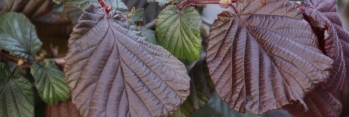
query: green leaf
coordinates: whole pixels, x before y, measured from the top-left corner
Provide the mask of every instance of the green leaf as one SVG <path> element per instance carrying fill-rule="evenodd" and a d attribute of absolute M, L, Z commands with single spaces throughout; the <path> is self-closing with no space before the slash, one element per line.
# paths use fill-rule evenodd
<path fill-rule="evenodd" d="M 148 3 L 147 0 L 123 0 L 123 1 L 128 7 L 129 8 L 135 7 L 136 8 L 143 8 L 144 10 L 144 14 L 146 14 L 147 15 L 143 15 L 143 19 L 142 23 L 147 24 L 156 19 L 161 10 L 163 10 L 165 7 L 160 6 L 156 3 Z"/>
<path fill-rule="evenodd" d="M 190 94 L 189 96 L 180 107 L 172 116 L 175 117 L 190 117 L 193 112 L 201 108 L 206 105 L 210 98 L 212 93 L 214 90 L 214 86 L 211 79 L 207 66 L 206 59 L 202 58 L 194 64 L 194 66 L 190 69 L 189 74 L 191 78 Z"/>
<path fill-rule="evenodd" d="M 162 6 L 170 2 L 172 0 L 146 0 L 149 2 L 158 2 L 159 5 Z"/>
<path fill-rule="evenodd" d="M 200 27 L 202 23 L 199 13 L 192 7 L 187 7 L 180 12 L 175 5 L 170 5 L 163 10 L 159 15 L 156 24 L 156 31 L 157 39 L 160 45 L 161 45 L 169 51 L 178 58 L 187 60 L 192 61 L 196 60 L 200 57 L 201 47 Z"/>
<path fill-rule="evenodd" d="M 11 72 L 7 64 L 3 62 L 0 61 L 0 106 L 1 104 L 0 111 L 0 117 L 34 117 L 34 96 L 31 84 L 28 80 L 23 77 L 16 75 L 11 76 Z"/>
<path fill-rule="evenodd" d="M 142 36 L 146 37 L 146 40 L 151 43 L 157 45 L 158 45 L 157 41 L 156 40 L 155 31 L 154 31 L 150 29 L 145 28 L 141 28 L 141 30 L 140 31 Z"/>
<path fill-rule="evenodd" d="M 142 21 L 143 19 L 143 15 L 144 9 L 143 8 L 141 9 L 137 9 L 134 13 L 131 18 L 131 21 L 136 22 Z"/>
<path fill-rule="evenodd" d="M 98 0 L 52 0 L 56 3 L 61 4 L 63 2 L 68 2 L 74 6 L 79 7 L 77 8 L 83 9 L 90 5 L 91 4 L 98 6 L 100 6 L 100 2 L 99 4 Z M 104 1 L 114 9 L 112 10 L 126 10 L 128 9 L 126 5 L 121 1 L 123 0 L 106 0 Z"/>
<path fill-rule="evenodd" d="M 26 59 L 33 60 L 36 55 L 41 48 L 42 43 L 41 42 L 37 36 L 36 31 L 34 25 L 31 24 L 30 20 L 26 18 L 23 14 L 15 13 L 7 13 L 1 16 L 0 17 L 0 50 L 6 50 L 10 52 L 12 54 Z"/>
<path fill-rule="evenodd" d="M 202 108 L 201 109 L 194 112 L 191 116 L 192 117 L 271 117 L 273 116 L 258 116 L 253 114 L 249 112 L 244 113 L 240 113 L 230 108 L 228 104 L 221 99 L 220 98 L 217 94 L 216 92 L 213 92 L 211 97 L 207 104 Z M 291 116 L 286 116 L 289 114 L 287 114 L 285 115 L 277 115 L 273 117 L 289 117 Z M 286 113 L 288 112 L 283 111 Z"/>
<path fill-rule="evenodd" d="M 46 103 L 54 105 L 61 101 L 65 101 L 69 99 L 70 98 L 69 91 L 68 87 L 65 81 L 64 73 L 61 71 L 59 69 L 55 64 L 55 63 L 51 61 L 47 61 L 43 63 L 45 64 L 43 65 L 42 66 L 39 62 L 35 62 L 32 66 L 31 69 L 31 73 L 33 76 L 35 80 L 35 86 L 37 87 L 39 94 Z"/>
<path fill-rule="evenodd" d="M 110 5 L 111 5 L 114 10 L 127 10 L 128 8 L 124 3 L 122 0 L 104 0 Z M 98 1 L 97 4 L 99 5 Z M 96 1 L 98 0 L 94 0 Z M 96 2 L 95 3 L 96 5 Z"/>

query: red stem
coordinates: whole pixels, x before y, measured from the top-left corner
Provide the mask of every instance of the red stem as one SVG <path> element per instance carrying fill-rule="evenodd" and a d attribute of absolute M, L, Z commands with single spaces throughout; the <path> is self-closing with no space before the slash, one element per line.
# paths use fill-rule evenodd
<path fill-rule="evenodd" d="M 16 63 L 17 64 L 18 63 L 18 59 L 17 59 L 6 54 L 1 51 L 0 52 L 0 59 L 10 62 Z M 31 66 L 32 64 L 32 62 L 24 62 L 23 66 Z"/>
<path fill-rule="evenodd" d="M 112 7 L 107 4 L 104 0 L 98 0 L 98 1 L 101 5 L 103 10 L 108 17 L 109 15 L 109 13 L 112 9 Z"/>

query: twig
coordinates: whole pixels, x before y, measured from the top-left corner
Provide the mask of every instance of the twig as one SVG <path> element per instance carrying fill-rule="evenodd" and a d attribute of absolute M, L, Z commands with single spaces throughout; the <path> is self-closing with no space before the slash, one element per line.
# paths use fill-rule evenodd
<path fill-rule="evenodd" d="M 150 29 L 151 28 L 155 28 L 156 23 L 157 19 L 154 19 L 154 20 L 143 26 L 146 28 Z"/>
<path fill-rule="evenodd" d="M 98 0 L 98 1 L 101 5 L 104 12 L 105 12 L 106 16 L 109 16 L 109 13 L 112 9 L 112 7 L 107 4 L 106 3 L 104 0 Z"/>
<path fill-rule="evenodd" d="M 60 65 L 64 65 L 66 62 L 65 57 L 61 57 L 63 58 L 45 58 L 44 61 L 47 60 L 53 61 Z"/>
<path fill-rule="evenodd" d="M 1 51 L 0 52 L 0 59 L 2 59 L 6 61 L 12 62 L 17 64 L 19 60 L 16 58 L 10 56 L 6 54 Z M 23 65 L 26 66 L 31 66 L 32 64 L 32 62 L 28 62 L 24 61 Z"/>

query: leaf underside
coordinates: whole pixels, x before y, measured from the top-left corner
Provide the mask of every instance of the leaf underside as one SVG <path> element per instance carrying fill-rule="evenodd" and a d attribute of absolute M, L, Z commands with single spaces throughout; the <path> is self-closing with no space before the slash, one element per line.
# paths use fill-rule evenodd
<path fill-rule="evenodd" d="M 304 12 L 305 16 L 315 20 L 323 26 L 321 27 L 317 27 L 312 25 L 314 29 L 318 35 L 320 43 L 324 43 L 323 47 L 319 47 L 324 49 L 325 53 L 334 60 L 333 68 L 330 74 L 330 79 L 324 84 L 322 84 L 322 88 L 328 92 L 332 93 L 338 90 L 343 89 L 347 86 L 349 73 L 346 69 L 349 69 L 349 35 L 343 28 L 342 23 L 339 16 L 336 12 L 337 12 L 337 7 L 336 0 L 304 0 L 304 4 L 306 8 Z M 326 38 L 324 33 L 327 33 Z"/>
<path fill-rule="evenodd" d="M 62 102 L 56 105 L 47 105 L 46 110 L 46 117 L 80 117 L 79 111 L 78 110 L 72 102 L 71 100 L 67 100 L 69 101 Z"/>
<path fill-rule="evenodd" d="M 169 116 L 182 104 L 189 94 L 190 80 L 184 65 L 167 51 L 160 46 L 153 45 L 147 42 L 144 37 L 140 37 L 136 35 L 131 31 L 121 26 L 123 22 L 116 20 L 107 18 L 102 11 L 94 6 L 89 6 L 80 17 L 79 22 L 73 30 L 69 43 L 69 50 L 66 61 L 65 69 L 66 81 L 71 91 L 72 100 L 78 109 L 82 116 L 92 116 L 99 117 L 114 116 L 125 117 L 129 116 L 134 117 L 143 116 L 147 117 L 152 116 L 156 117 Z"/>
<path fill-rule="evenodd" d="M 237 6 L 234 13 L 224 12 L 218 15 L 218 18 L 211 27 L 207 51 L 207 61 L 209 70 L 218 95 L 232 108 L 240 112 L 247 110 L 254 114 L 261 114 L 269 110 L 281 108 L 281 107 L 294 101 L 299 101 L 304 105 L 303 98 L 305 94 L 311 91 L 316 84 L 324 82 L 327 80 L 333 61 L 321 52 L 318 48 L 318 41 L 309 24 L 303 18 L 301 13 L 296 5 L 286 0 L 245 0 L 242 2 L 237 1 Z"/>
<path fill-rule="evenodd" d="M 210 98 L 212 93 L 214 90 L 214 86 L 208 71 L 206 60 L 207 59 L 203 58 L 199 60 L 198 60 L 188 73 L 191 78 L 190 94 L 189 96 L 180 107 L 172 116 L 173 117 L 190 117 L 193 112 L 201 108 L 206 105 Z"/>
<path fill-rule="evenodd" d="M 31 84 L 28 80 L 23 77 L 15 75 L 14 76 L 10 76 L 11 73 L 10 69 L 7 64 L 1 61 L 0 62 L 0 106 L 1 104 L 0 111 L 0 116 L 3 117 L 34 117 L 34 95 L 32 89 Z"/>
<path fill-rule="evenodd" d="M 38 38 L 35 29 L 34 25 L 32 25 L 29 19 L 28 19 L 22 14 L 10 12 L 0 16 L 0 50 L 4 50 L 9 51 L 11 55 L 18 56 L 26 59 L 33 60 L 41 48 L 42 43 L 41 42 Z"/>
<path fill-rule="evenodd" d="M 307 105 L 308 109 L 309 110 L 305 110 L 302 105 L 301 105 L 298 103 L 294 105 L 288 105 L 284 107 L 283 107 L 286 111 L 287 109 L 289 113 L 295 117 L 338 117 L 341 113 L 342 108 L 342 104 L 331 94 L 322 89 L 318 88 L 306 95 L 306 96 L 304 99 L 304 100 Z"/>
<path fill-rule="evenodd" d="M 33 76 L 35 80 L 35 85 L 38 90 L 40 96 L 43 100 L 44 101 L 49 104 L 54 105 L 61 101 L 65 101 L 69 99 L 70 98 L 69 91 L 68 87 L 65 81 L 64 73 L 61 71 L 59 69 L 55 64 L 53 61 L 46 61 L 42 66 L 39 62 L 35 62 L 31 67 L 31 71 L 30 71 Z"/>
<path fill-rule="evenodd" d="M 194 7 L 187 7 L 183 10 L 179 11 L 175 5 L 171 5 L 166 7 L 163 11 L 161 11 L 158 17 L 156 24 L 156 34 L 158 43 L 163 47 L 169 51 L 175 56 L 180 59 L 186 59 L 184 60 L 194 61 L 199 59 L 201 51 L 201 40 L 200 33 L 201 19 L 199 14 Z"/>

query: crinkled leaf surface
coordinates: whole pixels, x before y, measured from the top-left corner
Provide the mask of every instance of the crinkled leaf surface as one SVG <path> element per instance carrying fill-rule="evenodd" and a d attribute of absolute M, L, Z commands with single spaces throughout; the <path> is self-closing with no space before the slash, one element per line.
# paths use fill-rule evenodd
<path fill-rule="evenodd" d="M 214 90 L 214 86 L 212 82 L 211 78 L 209 74 L 205 58 L 202 58 L 196 62 L 194 66 L 190 69 L 189 74 L 191 78 L 190 94 L 189 96 L 180 107 L 172 116 L 175 117 L 190 117 L 191 114 L 195 111 L 201 108 L 206 105 L 210 98 L 212 93 Z"/>
<path fill-rule="evenodd" d="M 59 104 L 55 105 L 47 105 L 46 112 L 46 117 L 80 117 L 79 111 L 78 110 L 72 102 L 71 100 L 67 100 L 69 101 L 61 102 Z"/>
<path fill-rule="evenodd" d="M 202 22 L 199 14 L 194 7 L 187 7 L 183 10 L 179 11 L 175 5 L 171 5 L 166 7 L 163 11 L 161 11 L 158 17 L 156 24 L 156 32 L 158 43 L 178 58 L 187 60 L 192 61 L 199 59 L 201 50 L 201 46 L 200 27 Z"/>
<path fill-rule="evenodd" d="M 153 44 L 158 45 L 156 38 L 155 31 L 153 31 L 153 30 L 142 27 L 140 30 L 141 35 L 145 37 L 146 37 L 147 41 Z"/>
<path fill-rule="evenodd" d="M 32 25 L 30 21 L 23 14 L 15 13 L 7 13 L 1 16 L 0 17 L 0 50 L 6 50 L 10 52 L 11 54 L 27 59 L 33 60 L 37 53 L 41 48 L 42 42 L 38 39 L 34 25 Z"/>
<path fill-rule="evenodd" d="M 339 117 L 339 116 L 341 113 L 342 108 L 342 104 L 331 94 L 320 88 L 317 88 L 317 89 L 313 91 L 306 95 L 306 96 L 304 99 L 305 103 L 307 104 L 308 110 L 305 110 L 301 104 L 297 103 L 293 105 L 288 105 L 283 108 L 287 110 L 288 110 L 289 113 L 295 117 Z"/>
<path fill-rule="evenodd" d="M 34 117 L 34 95 L 32 89 L 31 84 L 28 80 L 23 77 L 15 75 L 11 77 L 11 72 L 7 64 L 1 61 L 0 62 L 0 106 L 1 104 L 0 111 L 0 116 L 3 117 Z"/>
<path fill-rule="evenodd" d="M 261 114 L 269 110 L 281 108 L 284 105 L 288 104 L 292 101 L 298 101 L 303 102 L 302 100 L 305 94 L 311 91 L 316 84 L 326 81 L 328 77 L 333 61 L 321 52 L 318 48 L 318 41 L 309 24 L 303 19 L 302 15 L 295 4 L 286 0 L 245 0 L 237 3 L 236 11 L 232 13 L 226 12 L 221 13 L 211 27 L 207 51 L 207 62 L 210 74 L 218 94 L 231 108 L 244 113 L 246 109 L 254 114 Z"/>
<path fill-rule="evenodd" d="M 347 86 L 349 73 L 347 70 L 349 66 L 345 64 L 349 64 L 349 37 L 348 39 L 349 34 L 343 29 L 341 21 L 339 15 L 335 12 L 337 12 L 337 7 L 336 0 L 305 0 L 304 3 L 305 6 L 304 13 L 309 19 L 313 19 L 322 25 L 320 27 L 312 25 L 316 32 L 319 38 L 320 43 L 320 47 L 324 50 L 326 54 L 334 60 L 333 68 L 331 72 L 330 79 L 322 86 L 326 91 L 330 92 L 334 92 Z"/>
<path fill-rule="evenodd" d="M 99 4 L 98 0 L 52 0 L 56 3 L 60 4 L 64 2 L 68 2 L 74 6 L 78 7 L 82 9 L 83 9 L 92 4 L 98 6 L 100 6 L 100 2 Z M 105 2 L 109 5 L 115 10 L 126 10 L 128 9 L 126 5 L 121 1 L 123 0 L 105 0 Z"/>
<path fill-rule="evenodd" d="M 69 50 L 66 61 L 65 68 L 66 81 L 71 91 L 72 100 L 82 115 L 83 116 L 105 117 L 114 116 L 124 117 L 129 116 L 134 117 L 143 116 L 148 117 L 170 116 L 183 102 L 189 94 L 190 80 L 185 67 L 182 63 L 162 47 L 151 44 L 146 41 L 144 37 L 139 37 L 130 30 L 126 28 L 122 27 L 123 22 L 116 20 L 107 18 L 101 10 L 93 6 L 89 6 L 84 12 L 80 18 L 78 23 L 74 29 L 71 37 L 69 40 Z"/>
<path fill-rule="evenodd" d="M 53 5 L 52 0 L 0 0 L 0 12 L 20 12 L 24 14 L 29 18 L 36 18 L 41 16 L 51 11 L 53 7 Z"/>
<path fill-rule="evenodd" d="M 54 105 L 61 101 L 65 101 L 69 99 L 70 98 L 69 91 L 68 87 L 65 81 L 64 73 L 57 67 L 53 61 L 46 61 L 42 64 L 39 62 L 35 62 L 31 67 L 31 71 L 30 71 L 33 76 L 35 80 L 35 85 L 42 100 L 49 104 Z"/>

